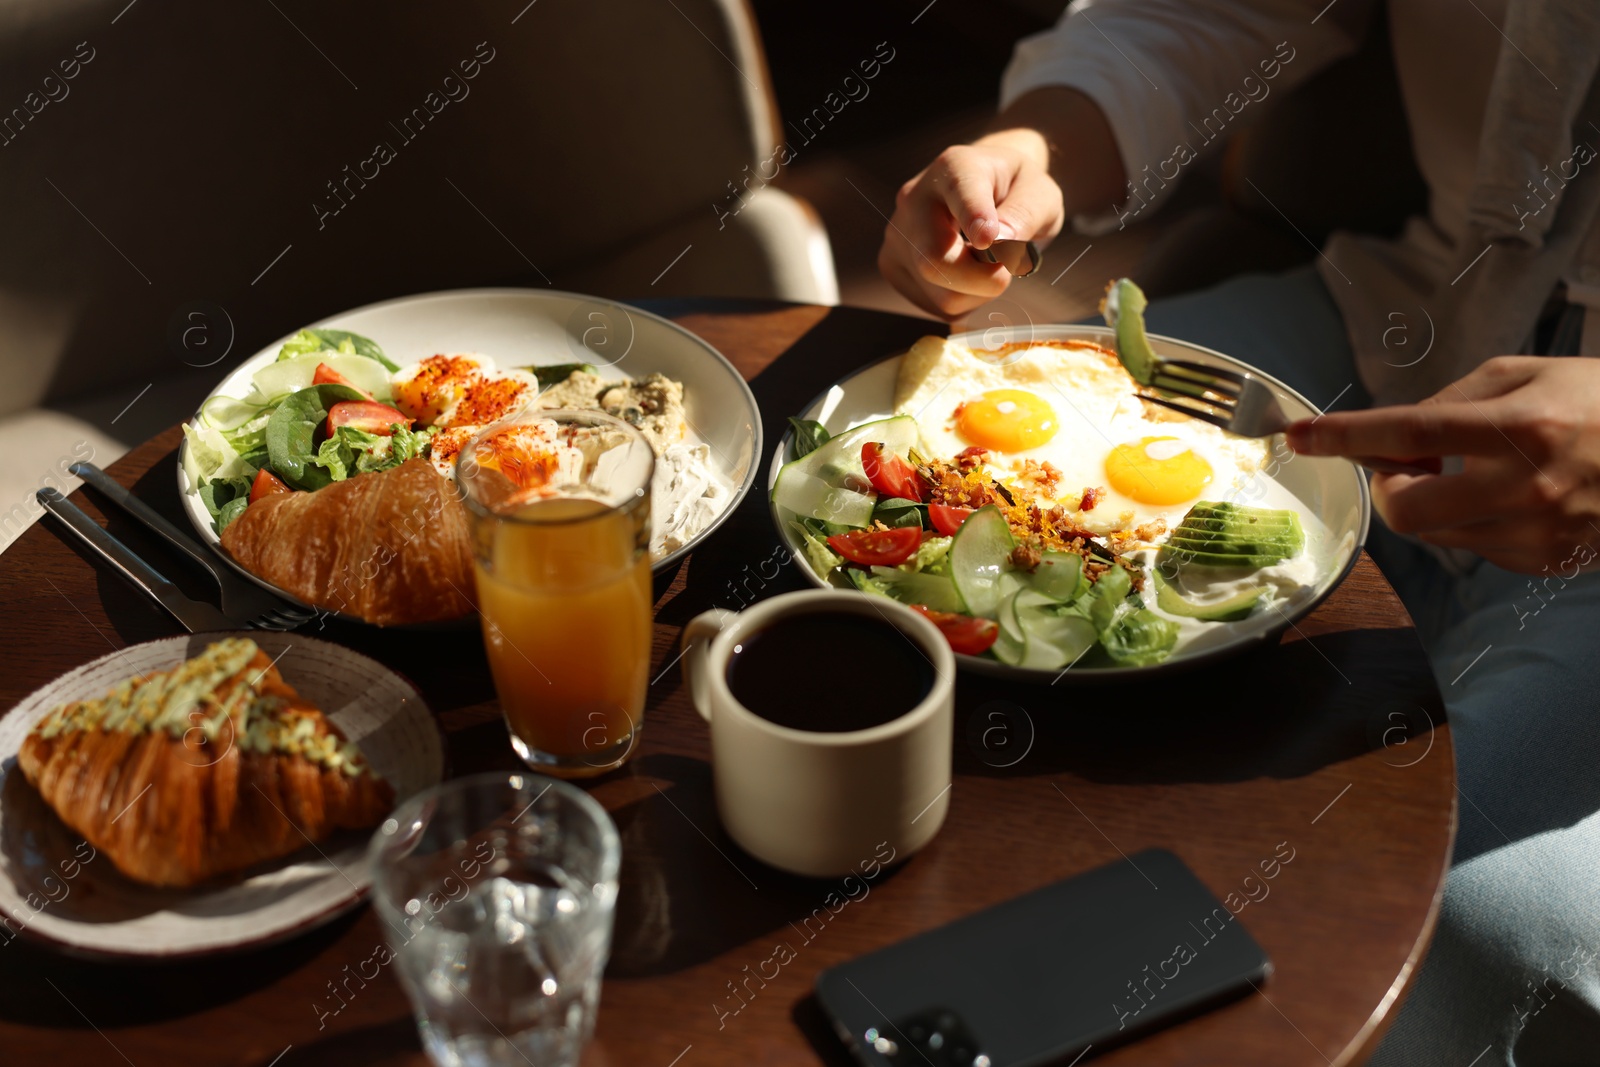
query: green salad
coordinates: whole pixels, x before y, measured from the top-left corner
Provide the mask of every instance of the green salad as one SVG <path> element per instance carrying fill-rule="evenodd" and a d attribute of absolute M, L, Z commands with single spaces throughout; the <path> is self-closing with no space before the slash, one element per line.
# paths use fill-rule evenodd
<path fill-rule="evenodd" d="M 282 344 L 275 360 L 254 373 L 251 391 L 243 398 L 212 396 L 184 429 L 187 444 L 183 463 L 191 490 L 198 492 L 218 535 L 252 502 L 272 493 L 315 490 L 359 474 L 382 471 L 426 454 L 433 428 L 413 429 L 413 420 L 391 405 L 391 373 L 398 369 L 373 340 L 342 330 L 304 329 Z"/>

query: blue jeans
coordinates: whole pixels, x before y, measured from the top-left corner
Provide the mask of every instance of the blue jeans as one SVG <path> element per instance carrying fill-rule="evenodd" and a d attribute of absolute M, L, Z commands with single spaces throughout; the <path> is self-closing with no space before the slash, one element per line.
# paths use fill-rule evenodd
<path fill-rule="evenodd" d="M 1539 581 L 1481 562 L 1465 576 L 1452 575 L 1421 547 L 1390 532 L 1375 515 L 1367 548 L 1405 603 L 1418 628 L 1447 707 L 1457 762 L 1460 824 L 1435 938 L 1413 987 L 1372 1063 L 1386 1067 L 1560 1067 L 1600 1063 L 1600 642 L 1600 574 Z M 1229 353 L 1281 378 L 1319 406 L 1347 409 L 1369 402 L 1354 369 L 1342 319 L 1313 268 L 1276 275 L 1242 275 L 1210 290 L 1156 302 L 1148 310 L 1149 329 Z M 1403 357 L 1402 334 L 1394 334 L 1398 363 Z"/>

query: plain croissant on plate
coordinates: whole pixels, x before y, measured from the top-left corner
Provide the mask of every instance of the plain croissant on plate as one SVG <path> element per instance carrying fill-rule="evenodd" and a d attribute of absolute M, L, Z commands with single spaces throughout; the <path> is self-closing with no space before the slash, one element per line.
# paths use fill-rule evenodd
<path fill-rule="evenodd" d="M 17 758 L 24 775 L 62 820 L 135 881 L 157 886 L 186 887 L 298 851 L 338 830 L 374 827 L 394 806 L 394 789 L 371 770 L 360 752 L 323 713 L 302 698 L 253 640 L 227 637 L 173 669 L 125 680 L 101 698 L 66 703 L 49 712 L 25 737 Z"/>
<path fill-rule="evenodd" d="M 249 505 L 222 533 L 223 548 L 246 569 L 313 606 L 353 615 L 380 626 L 444 621 L 464 616 L 474 611 L 474 584 L 468 516 L 453 486 L 424 459 L 417 458 L 389 470 L 352 477 L 312 492 L 294 492 L 267 496 Z"/>

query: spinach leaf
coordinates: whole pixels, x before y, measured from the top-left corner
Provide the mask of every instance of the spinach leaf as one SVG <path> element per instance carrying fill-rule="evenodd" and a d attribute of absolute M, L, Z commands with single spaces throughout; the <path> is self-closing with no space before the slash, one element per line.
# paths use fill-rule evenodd
<path fill-rule="evenodd" d="M 890 497 L 880 499 L 873 511 L 872 518 L 882 522 L 890 528 L 909 527 L 922 527 L 927 525 L 927 505 L 903 498 Z"/>
<path fill-rule="evenodd" d="M 198 492 L 201 500 L 213 521 L 213 529 L 220 535 L 223 528 L 247 506 L 252 479 L 243 475 L 224 479 L 211 479 L 201 484 Z"/>
<path fill-rule="evenodd" d="M 291 337 L 280 349 L 277 359 L 282 360 L 308 353 L 330 351 L 364 356 L 378 362 L 391 372 L 398 370 L 398 366 L 388 359 L 379 345 L 370 339 L 348 331 L 323 328 L 303 329 Z"/>
<path fill-rule="evenodd" d="M 336 480 L 326 467 L 319 465 L 320 456 L 313 444 L 316 432 L 325 420 L 328 408 L 339 401 L 365 399 L 359 390 L 343 385 L 326 384 L 311 386 L 288 395 L 280 403 L 269 419 L 265 431 L 265 442 L 271 467 L 290 487 L 314 491 Z"/>
<path fill-rule="evenodd" d="M 791 459 L 798 459 L 814 451 L 828 440 L 831 435 L 821 423 L 815 420 L 802 420 L 790 416 L 789 421 L 793 431 L 792 454 Z"/>
<path fill-rule="evenodd" d="M 229 524 L 241 515 L 249 505 L 248 494 L 234 498 L 222 507 L 215 519 L 215 529 L 219 537 Z"/>

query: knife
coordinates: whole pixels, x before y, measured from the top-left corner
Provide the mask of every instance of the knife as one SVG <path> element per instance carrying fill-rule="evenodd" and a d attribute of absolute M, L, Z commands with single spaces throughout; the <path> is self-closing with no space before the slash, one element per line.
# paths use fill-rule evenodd
<path fill-rule="evenodd" d="M 35 494 L 38 502 L 87 545 L 170 613 L 191 632 L 238 629 L 237 625 L 212 605 L 191 599 L 131 550 L 53 488 L 42 488 Z"/>

